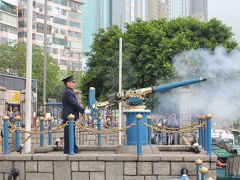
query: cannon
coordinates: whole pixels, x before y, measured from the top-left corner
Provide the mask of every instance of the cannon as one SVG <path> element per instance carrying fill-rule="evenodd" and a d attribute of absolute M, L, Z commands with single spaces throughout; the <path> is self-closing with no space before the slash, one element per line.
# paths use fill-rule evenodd
<path fill-rule="evenodd" d="M 127 106 L 128 107 L 125 107 L 124 113 L 126 116 L 126 126 L 130 125 L 136 121 L 136 118 L 135 118 L 137 114 L 141 114 L 142 116 L 141 122 L 148 124 L 147 122 L 148 120 L 148 115 L 150 114 L 150 110 L 146 110 L 144 105 L 144 101 L 148 95 L 155 93 L 163 92 L 172 89 L 180 87 L 187 86 L 197 83 L 199 83 L 206 80 L 205 78 L 195 78 L 197 79 L 193 79 L 177 82 L 171 83 L 163 85 L 149 87 L 138 89 L 123 90 L 121 94 L 119 93 L 114 93 L 109 95 L 108 97 L 108 101 L 106 102 L 97 102 L 95 96 L 95 88 L 91 87 L 89 91 L 89 107 L 92 109 L 93 115 L 96 114 L 98 107 L 111 105 L 122 101 L 126 102 Z M 127 136 L 127 140 L 126 144 L 129 145 L 136 145 L 137 141 L 136 132 L 137 131 L 135 126 L 127 130 L 126 135 Z M 149 143 L 150 136 L 151 132 L 148 132 L 147 127 L 143 126 L 141 126 L 141 141 L 142 145 L 145 145 Z"/>
<path fill-rule="evenodd" d="M 207 80 L 204 78 L 198 78 L 194 79 L 177 82 L 171 83 L 163 85 L 156 86 L 138 89 L 134 90 L 136 89 L 125 90 L 121 93 L 123 94 L 116 93 L 110 94 L 108 97 L 108 101 L 110 104 L 119 102 L 120 101 L 124 101 L 130 106 L 137 106 L 142 105 L 144 101 L 148 94 L 149 95 L 154 93 L 163 92 L 172 89 L 184 86 L 186 86 L 201 82 Z"/>

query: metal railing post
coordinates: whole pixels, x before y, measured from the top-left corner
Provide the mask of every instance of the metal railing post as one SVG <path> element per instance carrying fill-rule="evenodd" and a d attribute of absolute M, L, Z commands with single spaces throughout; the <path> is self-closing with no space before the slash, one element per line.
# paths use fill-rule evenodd
<path fill-rule="evenodd" d="M 195 159 L 196 169 L 196 180 L 200 180 L 200 175 L 199 171 L 201 167 L 202 161 L 203 160 L 198 159 L 196 161 Z"/>
<path fill-rule="evenodd" d="M 142 118 L 142 115 L 141 114 L 137 114 L 136 116 L 137 124 L 137 155 L 142 155 L 142 149 L 141 134 L 141 128 L 140 130 L 141 126 L 140 122 Z"/>
<path fill-rule="evenodd" d="M 44 118 L 42 115 L 39 120 L 40 122 L 40 147 L 43 147 L 44 145 Z"/>
<path fill-rule="evenodd" d="M 20 131 L 17 129 L 21 127 L 21 117 L 20 116 L 16 116 L 15 119 L 15 123 L 17 130 L 16 128 L 15 136 L 16 146 L 16 150 L 17 152 L 20 147 Z"/>
<path fill-rule="evenodd" d="M 150 128 L 148 128 L 148 144 L 151 145 L 152 131 L 152 129 Z M 148 125 L 152 125 L 152 123 L 153 117 L 150 115 L 148 115 L 147 120 Z"/>
<path fill-rule="evenodd" d="M 74 153 L 74 120 L 75 116 L 72 114 L 71 113 L 68 117 L 69 123 L 69 155 L 73 155 Z"/>
<path fill-rule="evenodd" d="M 201 175 L 201 180 L 206 180 L 207 178 L 208 169 L 205 167 L 201 167 L 199 171 L 200 171 Z"/>
<path fill-rule="evenodd" d="M 211 121 L 212 116 L 211 114 L 207 114 L 206 117 L 207 129 L 206 127 L 207 131 L 207 153 L 208 155 L 212 154 L 212 137 L 211 133 L 212 123 L 212 119 Z"/>
<path fill-rule="evenodd" d="M 9 138 L 8 129 L 9 117 L 7 116 L 3 116 L 3 119 L 2 117 L 4 124 L 4 139 L 3 137 L 4 141 L 4 155 L 8 155 L 9 148 L 9 144 L 8 140 Z"/>
<path fill-rule="evenodd" d="M 101 138 L 102 140 L 101 133 L 101 120 L 102 119 L 98 118 L 98 122 L 97 126 L 98 132 L 98 144 L 100 147 L 101 143 Z"/>
<path fill-rule="evenodd" d="M 50 116 L 48 119 L 48 145 L 52 145 L 53 144 L 52 141 L 52 119 Z"/>

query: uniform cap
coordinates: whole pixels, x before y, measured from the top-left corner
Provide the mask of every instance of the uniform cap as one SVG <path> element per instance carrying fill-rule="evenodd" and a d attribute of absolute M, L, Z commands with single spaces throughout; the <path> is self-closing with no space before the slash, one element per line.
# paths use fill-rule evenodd
<path fill-rule="evenodd" d="M 76 80 L 73 79 L 73 75 L 71 75 L 69 76 L 64 79 L 61 80 L 64 82 L 65 85 L 67 82 L 74 82 L 75 84 Z"/>

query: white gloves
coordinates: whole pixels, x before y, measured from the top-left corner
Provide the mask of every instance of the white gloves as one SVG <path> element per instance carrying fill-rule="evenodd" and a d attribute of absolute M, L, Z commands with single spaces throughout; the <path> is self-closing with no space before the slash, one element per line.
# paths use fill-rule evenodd
<path fill-rule="evenodd" d="M 85 109 L 84 114 L 89 115 L 91 114 L 91 111 L 89 109 Z"/>

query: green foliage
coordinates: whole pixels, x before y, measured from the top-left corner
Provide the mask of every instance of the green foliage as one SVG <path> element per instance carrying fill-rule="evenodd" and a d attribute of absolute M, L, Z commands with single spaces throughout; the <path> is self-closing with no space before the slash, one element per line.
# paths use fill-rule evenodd
<path fill-rule="evenodd" d="M 165 19 L 146 21 L 138 20 L 131 24 L 126 24 L 126 29 L 123 33 L 117 26 L 113 26 L 105 30 L 101 29 L 95 36 L 92 46 L 92 50 L 88 55 L 89 59 L 87 65 L 88 68 L 82 82 L 81 87 L 84 94 L 87 95 L 88 88 L 92 86 L 96 88 L 97 96 L 100 100 L 106 99 L 107 94 L 118 91 L 118 59 L 119 37 L 123 37 L 123 88 L 125 89 L 146 87 L 156 85 L 160 82 L 166 81 L 174 76 L 174 70 L 172 67 L 172 60 L 174 56 L 184 51 L 199 48 L 206 48 L 212 50 L 219 45 L 223 45 L 229 52 L 238 44 L 232 39 L 233 34 L 230 28 L 226 26 L 220 21 L 213 19 L 208 22 L 202 22 L 196 19 L 188 17 L 189 18 L 180 18 L 169 21 Z"/>
<path fill-rule="evenodd" d="M 0 44 L 0 62 L 1 66 L 0 68 L 0 72 L 4 74 L 17 75 L 15 76 L 25 77 L 26 65 L 26 44 L 21 42 L 17 43 L 8 43 Z M 37 46 L 33 46 L 32 65 L 32 78 L 38 81 L 38 103 L 42 104 L 43 88 L 43 64 L 44 54 L 42 49 Z M 62 86 L 62 83 L 59 78 L 59 74 L 60 70 L 58 66 L 52 63 L 52 58 L 51 58 L 48 53 L 47 58 L 47 88 L 46 90 L 47 98 L 50 97 L 59 98 L 59 88 L 63 87 Z"/>

